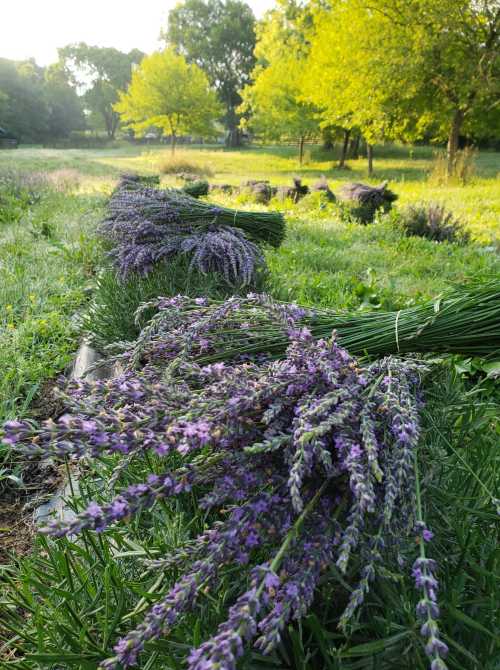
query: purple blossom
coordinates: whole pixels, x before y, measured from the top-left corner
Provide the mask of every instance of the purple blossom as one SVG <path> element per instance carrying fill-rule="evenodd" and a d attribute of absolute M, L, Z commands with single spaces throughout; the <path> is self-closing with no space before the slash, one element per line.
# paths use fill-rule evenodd
<path fill-rule="evenodd" d="M 139 510 L 151 508 L 158 500 L 193 490 L 200 509 L 209 511 L 214 523 L 187 543 L 155 561 L 153 568 L 175 567 L 180 576 L 152 606 L 135 629 L 128 632 L 115 646 L 115 656 L 102 664 L 103 669 L 136 665 L 146 643 L 167 634 L 183 614 L 196 608 L 204 589 L 218 590 L 221 572 L 233 565 L 247 580 L 246 592 L 237 596 L 227 619 L 214 636 L 189 655 L 190 670 L 232 668 L 251 639 L 267 654 L 279 641 L 286 624 L 306 614 L 322 571 L 334 562 L 345 573 L 355 550 L 361 559 L 360 578 L 340 623 L 345 626 L 360 607 L 388 551 L 386 545 L 408 528 L 408 537 L 416 524 L 407 522 L 413 506 L 412 461 L 420 432 L 416 404 L 418 363 L 388 358 L 363 367 L 333 340 L 316 340 L 298 324 L 300 308 L 275 305 L 271 317 L 287 327 L 291 342 L 282 360 L 259 359 L 227 360 L 203 366 L 197 359 L 203 345 L 216 352 L 225 332 L 235 328 L 241 309 L 255 309 L 264 298 L 253 296 L 249 304 L 236 297 L 214 308 L 179 297 L 158 299 L 159 309 L 133 347 L 122 354 L 126 372 L 118 378 L 102 382 L 72 382 L 62 395 L 67 411 L 63 418 L 37 426 L 22 421 L 4 427 L 15 448 L 31 455 L 84 457 L 113 453 L 126 458 L 150 450 L 181 462 L 178 468 L 123 488 L 108 502 L 94 501 L 69 524 L 52 523 L 47 532 L 57 535 L 75 534 L 84 529 L 104 531 L 108 526 L 132 518 Z M 413 574 L 422 597 L 417 609 L 424 622 L 426 643 L 435 663 L 445 654 L 431 621 L 437 617 L 435 564 L 416 562 Z"/>

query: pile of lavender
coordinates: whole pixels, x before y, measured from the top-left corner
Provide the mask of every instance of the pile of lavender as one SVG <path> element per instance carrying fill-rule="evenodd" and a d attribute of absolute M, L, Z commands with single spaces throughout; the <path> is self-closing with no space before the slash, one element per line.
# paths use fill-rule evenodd
<path fill-rule="evenodd" d="M 235 212 L 231 219 L 219 215 L 216 207 L 203 205 L 203 215 L 193 209 L 193 203 L 199 204 L 197 200 L 177 191 L 162 191 L 158 189 L 145 187 L 138 181 L 125 176 L 111 198 L 108 209 L 108 217 L 101 225 L 101 234 L 113 245 L 110 254 L 114 261 L 120 279 L 125 280 L 132 275 L 146 276 L 159 264 L 168 265 L 181 256 L 187 256 L 190 260 L 190 268 L 203 274 L 212 273 L 219 274 L 228 285 L 241 287 L 257 285 L 266 268 L 264 257 L 258 242 L 267 239 L 257 224 L 253 233 L 249 233 L 234 223 L 238 220 L 239 214 Z M 245 213 L 241 213 L 246 223 L 260 215 L 252 213 L 251 217 L 244 218 Z"/>
<path fill-rule="evenodd" d="M 360 565 L 358 580 L 339 621 L 345 629 L 364 600 L 378 574 L 403 551 L 407 537 L 417 537 L 422 552 L 412 569 L 422 596 L 417 608 L 432 670 L 443 670 L 446 647 L 439 637 L 435 564 L 425 556 L 424 541 L 431 537 L 418 512 L 415 496 L 415 454 L 419 436 L 420 377 L 425 370 L 420 362 L 389 357 L 363 368 L 335 339 L 316 340 L 298 322 L 303 314 L 297 307 L 274 306 L 268 317 L 286 325 L 290 344 L 282 361 L 249 359 L 199 366 L 188 353 L 206 347 L 222 313 L 192 320 L 179 347 L 153 324 L 129 353 L 126 371 L 119 377 L 105 382 L 72 381 L 63 396 L 68 411 L 56 422 L 48 421 L 37 427 L 27 421 L 6 423 L 4 441 L 30 457 L 95 457 L 118 453 L 125 458 L 153 451 L 165 460 L 165 470 L 123 490 L 105 505 L 93 502 L 70 523 L 53 522 L 44 531 L 57 538 L 87 530 L 101 532 L 162 500 L 194 494 L 201 511 L 210 511 L 213 524 L 187 545 L 149 564 L 158 570 L 176 567 L 180 576 L 147 612 L 142 621 L 114 645 L 114 655 L 101 663 L 102 670 L 136 666 L 147 643 L 168 634 L 187 612 L 194 611 L 207 587 L 215 597 L 225 571 L 237 568 L 244 586 L 214 636 L 189 653 L 189 670 L 234 670 L 237 660 L 252 645 L 265 654 L 277 646 L 288 623 L 301 618 L 310 608 L 320 576 L 333 565 L 345 574 L 354 555 Z M 227 320 L 238 300 L 223 303 Z M 179 306 L 176 298 L 169 300 L 174 322 Z"/>
<path fill-rule="evenodd" d="M 167 343 L 171 350 L 178 353 L 187 347 L 190 356 L 204 364 L 230 360 L 245 356 L 271 355 L 279 358 L 285 354 L 288 343 L 288 323 L 286 319 L 275 319 L 278 313 L 292 313 L 300 326 L 309 328 L 315 338 L 326 338 L 335 330 L 340 344 L 355 354 L 373 356 L 418 352 L 426 353 L 447 352 L 470 356 L 497 357 L 500 353 L 500 285 L 497 278 L 480 279 L 461 285 L 452 286 L 433 299 L 409 308 L 392 312 L 339 312 L 334 310 L 301 308 L 294 304 L 277 302 L 264 294 L 249 293 L 246 297 L 235 297 L 224 300 L 205 299 L 177 296 L 173 299 L 159 298 L 145 304 L 138 312 L 138 320 L 147 309 L 155 314 L 137 342 L 134 356 L 140 355 L 139 347 L 148 337 L 152 341 L 151 353 L 157 344 L 162 356 Z M 206 330 L 202 339 L 191 338 L 191 333 L 203 326 Z"/>
<path fill-rule="evenodd" d="M 344 185 L 339 194 L 339 197 L 346 207 L 345 214 L 350 214 L 356 219 L 365 224 L 371 223 L 374 221 L 377 211 L 388 212 L 392 207 L 392 203 L 399 197 L 387 187 L 389 182 L 385 181 L 378 186 L 372 186 L 360 183 L 349 183 Z"/>
<path fill-rule="evenodd" d="M 208 225 L 219 225 L 238 228 L 244 231 L 249 238 L 256 242 L 262 242 L 278 247 L 284 239 L 285 231 L 285 222 L 282 214 L 278 212 L 241 211 L 227 208 L 196 199 L 181 191 L 174 189 L 146 188 L 131 190 L 117 190 L 109 205 L 109 222 L 111 226 L 114 221 L 129 221 L 146 220 L 156 224 L 172 223 L 176 222 L 180 226 L 202 228 Z"/>

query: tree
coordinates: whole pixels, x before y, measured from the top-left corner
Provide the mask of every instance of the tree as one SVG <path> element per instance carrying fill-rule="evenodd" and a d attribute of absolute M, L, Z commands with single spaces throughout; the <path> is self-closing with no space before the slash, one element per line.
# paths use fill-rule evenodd
<path fill-rule="evenodd" d="M 74 87 L 70 85 L 67 75 L 59 62 L 45 69 L 45 84 L 44 88 L 46 101 L 49 110 L 48 123 L 48 135 L 52 138 L 67 137 L 73 130 L 81 130 L 85 128 L 85 120 L 83 109 L 82 99 L 78 96 Z"/>
<path fill-rule="evenodd" d="M 3 101 L 0 108 L 0 125 L 21 141 L 28 142 L 39 142 L 47 136 L 49 111 L 46 102 L 43 88 L 44 84 L 43 69 L 38 67 L 34 61 L 17 62 L 4 59 L 0 59 L 0 92 Z"/>
<path fill-rule="evenodd" d="M 118 101 L 120 92 L 126 89 L 130 81 L 133 66 L 140 63 L 144 55 L 141 51 L 135 49 L 126 54 L 114 48 L 92 46 L 82 43 L 66 46 L 59 50 L 60 61 L 68 72 L 74 84 L 84 92 L 85 103 L 93 114 L 99 115 L 103 122 L 107 134 L 110 139 L 114 139 L 119 123 L 119 115 L 114 109 L 114 105 Z"/>
<path fill-rule="evenodd" d="M 403 0 L 346 0 L 321 7 L 316 13 L 309 63 L 310 76 L 307 82 L 307 99 L 321 107 L 325 115 L 334 124 L 341 117 L 349 127 L 358 126 L 367 141 L 369 158 L 373 141 L 386 138 L 415 139 L 430 135 L 435 140 L 448 140 L 448 173 L 453 172 L 460 131 L 473 129 L 477 115 L 494 107 L 499 98 L 500 40 L 500 5 L 497 0 L 420 0 L 414 3 Z"/>
<path fill-rule="evenodd" d="M 413 111 L 406 96 L 414 92 L 409 86 L 400 90 L 402 73 L 406 64 L 398 52 L 393 49 L 394 34 L 388 35 L 384 28 L 383 16 L 372 15 L 361 0 L 348 0 L 327 7 L 323 6 L 314 13 L 314 26 L 311 32 L 311 45 L 307 66 L 308 75 L 304 81 L 304 97 L 321 109 L 324 122 L 342 127 L 352 132 L 360 132 L 367 142 L 368 174 L 373 172 L 373 144 L 377 141 L 391 138 L 410 139 L 411 122 Z M 345 142 L 344 160 L 347 147 L 348 136 Z"/>
<path fill-rule="evenodd" d="M 236 110 L 241 102 L 239 92 L 250 80 L 250 75 L 255 63 L 254 53 L 255 43 L 255 18 L 249 6 L 241 0 L 185 0 L 169 12 L 168 26 L 162 35 L 167 45 L 172 47 L 190 63 L 195 63 L 207 74 L 210 84 L 216 89 L 219 98 L 225 109 L 223 121 L 228 131 L 228 144 L 235 147 L 240 141 L 238 130 L 239 116 Z"/>
<path fill-rule="evenodd" d="M 299 160 L 302 164 L 304 140 L 319 133 L 318 110 L 314 105 L 303 99 L 303 84 L 304 68 L 308 51 L 308 44 L 305 38 L 308 14 L 295 0 L 280 0 L 277 8 L 267 12 L 257 29 L 258 40 L 255 52 L 257 59 L 257 64 L 252 74 L 253 83 L 245 87 L 242 92 L 243 102 L 240 109 L 246 118 L 244 125 L 268 139 L 295 139 L 299 147 Z"/>
<path fill-rule="evenodd" d="M 44 68 L 37 66 L 33 60 L 18 62 L 0 59 L 0 126 L 4 127 L 22 142 L 44 142 L 51 139 L 65 137 L 73 130 L 85 127 L 82 102 L 73 87 L 69 84 L 66 74 L 58 64 Z"/>
<path fill-rule="evenodd" d="M 213 135 L 213 123 L 221 112 L 221 108 L 204 72 L 196 64 L 188 64 L 182 56 L 175 54 L 171 48 L 162 52 L 157 52 L 144 58 L 140 65 L 134 70 L 128 92 L 120 94 L 120 99 L 114 108 L 121 116 L 124 122 L 138 132 L 143 132 L 153 125 L 171 134 L 172 139 L 172 153 L 175 152 L 176 140 L 180 133 L 190 133 L 206 136 Z"/>

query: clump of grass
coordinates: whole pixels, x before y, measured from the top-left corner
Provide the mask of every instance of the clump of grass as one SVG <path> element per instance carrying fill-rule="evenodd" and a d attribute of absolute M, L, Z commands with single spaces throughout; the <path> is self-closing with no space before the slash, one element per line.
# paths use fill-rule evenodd
<path fill-rule="evenodd" d="M 0 171 L 0 224 L 14 223 L 18 222 L 31 207 L 40 201 L 42 197 L 46 194 L 49 188 L 49 180 L 43 175 L 38 173 L 26 172 L 16 170 L 9 169 Z"/>
<path fill-rule="evenodd" d="M 470 182 L 476 171 L 477 157 L 477 150 L 473 147 L 469 146 L 456 152 L 455 159 L 452 168 L 452 174 L 448 174 L 448 160 L 445 152 L 436 152 L 428 180 L 429 183 L 441 186 L 452 184 L 460 184 L 464 186 Z"/>
<path fill-rule="evenodd" d="M 432 241 L 441 242 L 449 242 L 461 244 L 466 244 L 470 239 L 470 235 L 465 229 L 462 223 L 453 216 L 453 214 L 445 209 L 444 205 L 437 203 L 423 203 L 407 207 L 401 214 L 399 218 L 400 223 L 406 235 L 424 237 Z"/>
<path fill-rule="evenodd" d="M 210 166 L 193 161 L 189 155 L 178 154 L 174 156 L 163 157 L 158 161 L 157 166 L 160 173 L 171 175 L 183 173 L 191 174 L 199 176 L 205 176 L 212 177 L 214 173 Z"/>
<path fill-rule="evenodd" d="M 81 182 L 81 175 L 78 170 L 70 168 L 61 168 L 47 173 L 47 180 L 51 188 L 56 191 L 65 193 L 76 190 L 79 186 Z"/>

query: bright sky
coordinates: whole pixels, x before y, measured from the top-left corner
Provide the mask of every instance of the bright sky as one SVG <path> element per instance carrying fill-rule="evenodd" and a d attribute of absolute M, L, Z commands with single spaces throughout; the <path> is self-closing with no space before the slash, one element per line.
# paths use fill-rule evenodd
<path fill-rule="evenodd" d="M 178 0 L 140 0 L 136 3 L 119 0 L 18 0 L 3 0 L 0 4 L 0 57 L 16 60 L 22 60 L 32 57 L 41 65 L 47 65 L 57 60 L 57 48 L 72 43 L 82 41 L 92 45 L 115 47 L 123 51 L 138 48 L 147 53 L 159 47 L 158 37 L 161 29 L 165 25 L 168 12 Z M 246 0 L 258 18 L 275 3 L 271 0 Z"/>

